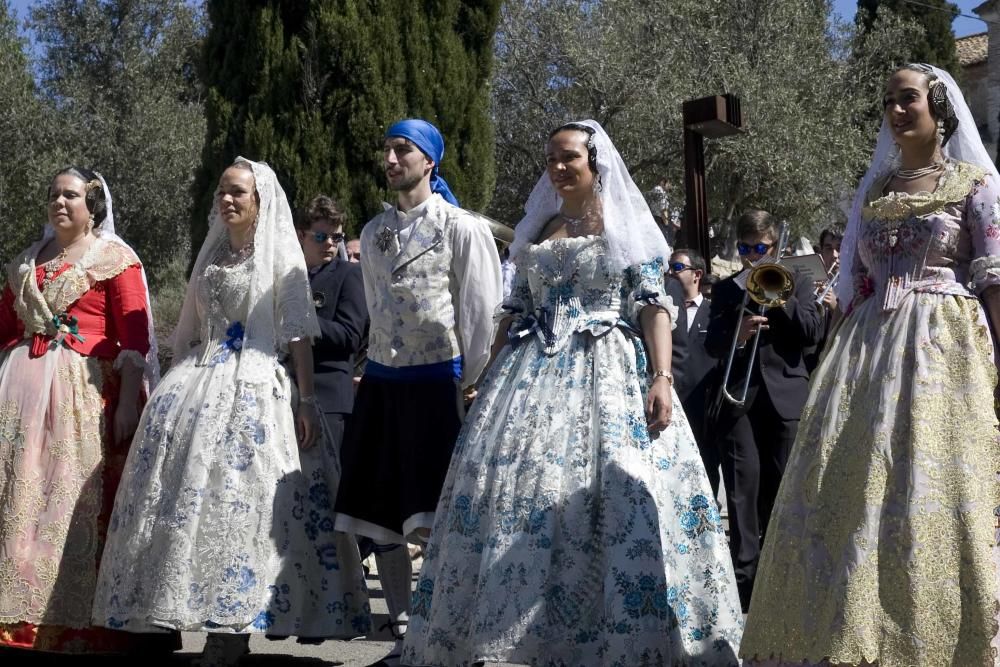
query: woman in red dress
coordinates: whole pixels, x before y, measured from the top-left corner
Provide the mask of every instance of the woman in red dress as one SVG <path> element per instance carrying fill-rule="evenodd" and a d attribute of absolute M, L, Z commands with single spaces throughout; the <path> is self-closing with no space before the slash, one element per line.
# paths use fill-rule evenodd
<path fill-rule="evenodd" d="M 157 369 L 147 287 L 140 260 L 115 233 L 110 198 L 103 177 L 87 170 L 72 168 L 57 173 L 48 190 L 48 225 L 42 238 L 7 267 L 6 284 L 0 303 L 0 646 L 70 653 L 123 652 L 134 648 L 137 636 L 90 626 L 91 608 L 103 542 L 121 470 L 149 386 L 156 381 Z M 177 639 L 167 634 L 155 638 L 171 646 Z"/>

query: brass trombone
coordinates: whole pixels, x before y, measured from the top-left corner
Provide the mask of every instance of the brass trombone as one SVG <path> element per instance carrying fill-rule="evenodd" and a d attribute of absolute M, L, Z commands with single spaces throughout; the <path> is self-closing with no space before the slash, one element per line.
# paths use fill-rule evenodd
<path fill-rule="evenodd" d="M 780 253 L 787 243 L 789 231 L 788 223 L 782 223 L 779 235 L 777 259 L 765 257 L 747 271 L 745 278 L 745 290 L 720 390 L 723 399 L 738 407 L 742 407 L 746 402 L 753 365 L 758 351 L 761 330 L 758 326 L 752 342 L 746 371 L 738 397 L 729 391 L 729 380 L 738 345 L 740 325 L 745 312 L 751 312 L 747 306 L 751 300 L 760 306 L 755 314 L 762 315 L 769 308 L 780 306 L 787 302 L 794 292 L 795 286 L 791 271 L 780 264 Z"/>
<path fill-rule="evenodd" d="M 840 276 L 839 263 L 839 258 L 833 262 L 828 274 L 828 279 L 825 284 L 815 290 L 815 299 L 817 304 L 822 304 L 828 293 L 838 288 Z"/>

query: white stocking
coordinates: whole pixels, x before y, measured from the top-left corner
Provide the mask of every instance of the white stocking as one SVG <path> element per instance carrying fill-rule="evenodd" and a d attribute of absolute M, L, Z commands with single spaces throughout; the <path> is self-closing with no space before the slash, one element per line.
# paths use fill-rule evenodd
<path fill-rule="evenodd" d="M 402 650 L 404 636 L 407 629 L 412 593 L 412 564 L 407 547 L 403 544 L 376 544 L 375 556 L 378 573 L 388 609 L 390 629 L 395 639 L 395 643 L 389 657 L 383 660 L 389 667 L 398 663 L 398 657 Z"/>

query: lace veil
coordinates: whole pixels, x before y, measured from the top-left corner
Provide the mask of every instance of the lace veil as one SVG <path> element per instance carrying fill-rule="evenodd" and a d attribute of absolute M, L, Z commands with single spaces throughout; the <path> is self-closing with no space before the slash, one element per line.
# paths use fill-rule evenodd
<path fill-rule="evenodd" d="M 837 295 L 840 303 L 849 305 L 854 295 L 854 286 L 851 277 L 862 221 L 862 211 L 867 193 L 875 182 L 899 166 L 899 151 L 892 137 L 887 121 L 883 118 L 875 151 L 869 167 L 856 191 L 848 217 L 848 223 L 842 243 L 840 268 L 842 277 L 838 285 Z M 956 161 L 971 163 L 983 169 L 1000 183 L 996 166 L 991 159 L 983 144 L 971 112 L 958 85 L 949 73 L 936 67 L 921 64 L 911 66 L 935 75 L 944 84 L 958 122 L 956 130 L 942 149 L 944 157 Z"/>
<path fill-rule="evenodd" d="M 244 163 L 250 165 L 255 178 L 255 187 L 260 200 L 254 240 L 253 263 L 249 288 L 249 305 L 237 375 L 239 382 L 264 383 L 274 379 L 274 359 L 290 342 L 304 338 L 317 338 L 320 332 L 311 295 L 305 263 L 293 224 L 292 214 L 286 197 L 273 171 L 267 164 L 238 157 L 234 163 Z M 215 258 L 220 245 L 228 242 L 227 229 L 220 216 L 217 190 L 209 219 L 209 232 L 199 252 L 187 290 L 173 342 L 175 359 L 181 359 L 202 337 L 202 318 L 197 297 L 197 284 Z"/>
<path fill-rule="evenodd" d="M 601 202 L 605 237 L 608 247 L 610 266 L 618 271 L 659 258 L 669 259 L 670 249 L 654 220 L 644 197 L 632 179 L 621 156 L 600 124 L 590 119 L 578 123 L 594 130 L 593 140 L 596 151 L 600 188 L 597 194 Z M 525 215 L 515 228 L 515 237 L 510 249 L 511 259 L 516 262 L 518 254 L 528 245 L 535 243 L 548 221 L 559 213 L 562 200 L 552 184 L 548 174 L 544 173 L 534 187 L 525 206 Z"/>

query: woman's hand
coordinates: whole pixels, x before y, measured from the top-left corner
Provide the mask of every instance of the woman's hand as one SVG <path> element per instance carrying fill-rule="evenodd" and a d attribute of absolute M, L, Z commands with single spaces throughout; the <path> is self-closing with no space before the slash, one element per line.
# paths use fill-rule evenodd
<path fill-rule="evenodd" d="M 671 420 L 672 412 L 672 395 L 670 382 L 667 377 L 660 376 L 655 378 L 647 394 L 646 407 L 646 416 L 648 429 L 654 437 L 667 428 Z"/>
<path fill-rule="evenodd" d="M 296 412 L 296 431 L 299 447 L 302 449 L 308 449 L 312 447 L 318 439 L 320 429 L 318 408 L 313 404 L 300 402 Z"/>
<path fill-rule="evenodd" d="M 129 446 L 139 423 L 139 413 L 137 401 L 125 399 L 120 401 L 115 411 L 113 429 L 113 440 L 116 445 Z"/>
<path fill-rule="evenodd" d="M 462 395 L 463 397 L 464 407 L 469 408 L 478 395 L 476 384 L 464 389 Z"/>

